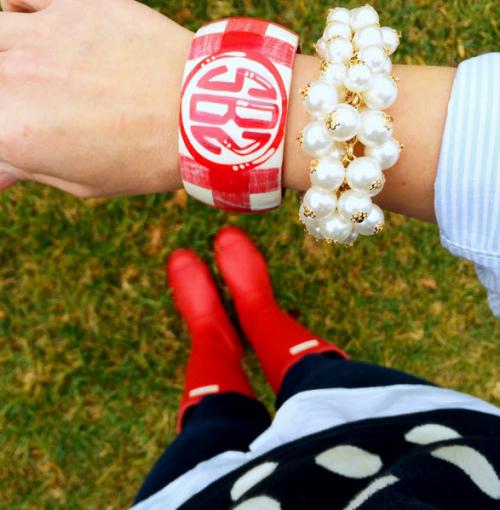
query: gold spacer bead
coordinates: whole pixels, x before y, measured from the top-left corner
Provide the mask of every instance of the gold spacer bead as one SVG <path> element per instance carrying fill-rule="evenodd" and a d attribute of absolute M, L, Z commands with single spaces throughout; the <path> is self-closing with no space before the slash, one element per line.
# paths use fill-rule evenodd
<path fill-rule="evenodd" d="M 368 215 L 367 212 L 363 211 L 359 211 L 361 212 L 356 213 L 351 216 L 351 221 L 355 223 L 361 223 L 366 219 Z"/>
<path fill-rule="evenodd" d="M 296 136 L 296 140 L 299 144 L 301 147 L 303 144 L 304 134 L 303 130 L 301 131 L 299 131 Z"/>
<path fill-rule="evenodd" d="M 348 184 L 346 180 L 344 180 L 342 184 L 340 186 L 337 191 L 339 195 L 350 189 L 350 187 Z"/>
<path fill-rule="evenodd" d="M 384 127 L 385 127 L 389 130 L 391 130 L 392 129 L 394 124 L 394 120 L 392 116 L 386 113 L 384 113 Z"/>
<path fill-rule="evenodd" d="M 309 92 L 310 88 L 310 83 L 309 83 L 303 87 L 299 90 L 299 94 L 302 98 L 306 98 Z"/>
<path fill-rule="evenodd" d="M 329 130 L 333 131 L 341 124 L 337 122 L 336 121 L 336 112 L 333 112 L 329 114 L 326 119 L 326 125 Z"/>
<path fill-rule="evenodd" d="M 306 206 L 304 205 L 303 209 L 305 218 L 309 218 L 313 219 L 317 216 L 315 212 Z"/>
<path fill-rule="evenodd" d="M 316 172 L 319 165 L 320 160 L 316 158 L 312 160 L 310 166 L 310 173 L 312 174 Z"/>
<path fill-rule="evenodd" d="M 354 107 L 359 109 L 364 103 L 363 97 L 360 93 L 356 93 L 349 91 L 347 91 L 345 102 L 350 105 Z"/>

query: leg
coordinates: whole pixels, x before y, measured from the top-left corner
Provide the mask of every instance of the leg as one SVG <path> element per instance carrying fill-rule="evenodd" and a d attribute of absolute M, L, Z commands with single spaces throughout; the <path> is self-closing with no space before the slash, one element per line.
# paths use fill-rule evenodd
<path fill-rule="evenodd" d="M 429 384 L 421 379 L 393 370 L 365 363 L 348 361 L 345 353 L 335 345 L 317 336 L 280 309 L 275 301 L 264 257 L 244 232 L 233 227 L 221 229 L 215 240 L 216 261 L 234 299 L 242 327 L 257 354 L 268 380 L 278 396 L 278 406 L 294 394 L 304 390 L 334 387 L 352 387 L 375 386 L 395 384 Z"/>
<path fill-rule="evenodd" d="M 305 356 L 288 370 L 278 394 L 277 407 L 281 406 L 284 402 L 294 395 L 303 391 L 326 388 L 355 388 L 379 386 L 386 386 L 398 384 L 423 384 L 430 385 L 431 383 L 412 375 L 396 370 L 364 362 L 351 361 L 332 356 L 328 354 L 310 355 Z"/>
<path fill-rule="evenodd" d="M 330 352 L 342 358 L 347 358 L 346 354 L 338 347 L 310 331 L 280 308 L 275 300 L 264 257 L 244 232 L 234 227 L 226 227 L 218 232 L 215 243 L 216 262 L 234 300 L 242 329 L 255 350 L 267 379 L 276 394 L 280 387 L 287 370 L 306 354 Z"/>
<path fill-rule="evenodd" d="M 136 502 L 144 500 L 199 463 L 227 450 L 247 450 L 250 443 L 270 425 L 270 418 L 264 406 L 257 401 L 241 367 L 242 348 L 233 327 L 224 311 L 208 268 L 194 253 L 188 250 L 178 250 L 170 257 L 167 268 L 169 285 L 172 289 L 175 302 L 189 330 L 191 337 L 191 349 L 187 366 L 185 388 L 179 411 L 178 429 L 182 432 L 167 449 L 151 471 L 139 492 Z"/>
<path fill-rule="evenodd" d="M 189 331 L 191 339 L 191 348 L 186 370 L 186 382 L 179 412 L 178 431 L 182 428 L 184 415 L 190 407 L 197 404 L 206 395 L 230 392 L 236 392 L 254 398 L 254 394 L 242 369 L 241 364 L 243 350 L 236 333 L 225 312 L 207 265 L 191 250 L 177 250 L 170 256 L 167 266 L 167 278 L 176 305 Z"/>
<path fill-rule="evenodd" d="M 172 444 L 168 447 L 150 472 L 136 497 L 135 504 L 149 497 L 186 472 L 193 468 L 199 463 L 225 451 L 231 450 L 238 451 L 246 451 L 250 443 L 270 425 L 270 418 L 264 406 L 255 399 L 236 393 L 223 393 L 204 397 L 197 406 L 192 406 L 185 414 L 182 431 Z"/>

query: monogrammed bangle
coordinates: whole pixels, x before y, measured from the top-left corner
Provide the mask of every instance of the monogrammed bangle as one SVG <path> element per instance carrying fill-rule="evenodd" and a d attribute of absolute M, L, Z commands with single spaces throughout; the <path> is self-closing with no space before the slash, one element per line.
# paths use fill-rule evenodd
<path fill-rule="evenodd" d="M 307 231 L 317 239 L 350 245 L 361 235 L 372 235 L 383 231 L 384 213 L 372 200 L 382 189 L 385 182 L 384 171 L 396 163 L 402 147 L 393 137 L 393 119 L 383 111 L 393 104 L 397 96 L 397 80 L 391 75 L 392 65 L 389 56 L 398 48 L 400 35 L 390 27 L 380 27 L 378 13 L 369 4 L 356 9 L 336 8 L 329 11 L 325 31 L 315 47 L 318 55 L 323 59 L 319 79 L 306 85 L 301 92 L 307 112 L 312 118 L 298 137 L 304 151 L 313 158 L 310 168 L 311 187 L 304 196 L 299 215 Z M 355 157 L 356 144 L 364 144 L 364 156 Z"/>
<path fill-rule="evenodd" d="M 230 18 L 205 25 L 195 34 L 185 70 L 182 92 L 179 131 L 180 170 L 185 190 L 198 200 L 221 209 L 238 212 L 262 212 L 279 206 L 282 199 L 281 173 L 283 160 L 284 138 L 293 64 L 298 44 L 298 36 L 285 28 L 263 20 L 250 18 Z"/>

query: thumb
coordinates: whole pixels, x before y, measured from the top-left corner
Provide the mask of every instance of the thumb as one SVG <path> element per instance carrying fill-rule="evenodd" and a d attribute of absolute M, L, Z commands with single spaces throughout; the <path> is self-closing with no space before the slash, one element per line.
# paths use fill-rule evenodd
<path fill-rule="evenodd" d="M 0 0 L 0 5 L 4 11 L 21 12 L 34 12 L 42 10 L 48 7 L 52 2 L 52 0 Z"/>

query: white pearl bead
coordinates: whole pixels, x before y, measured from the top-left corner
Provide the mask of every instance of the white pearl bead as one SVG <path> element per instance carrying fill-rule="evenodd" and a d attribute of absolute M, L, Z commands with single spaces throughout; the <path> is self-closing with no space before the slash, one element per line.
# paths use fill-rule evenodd
<path fill-rule="evenodd" d="M 383 111 L 373 110 L 363 110 L 360 115 L 360 126 L 358 132 L 358 139 L 365 145 L 378 145 L 383 143 L 387 140 L 392 137 L 392 118 Z"/>
<path fill-rule="evenodd" d="M 329 157 L 337 159 L 341 161 L 344 157 L 346 153 L 346 149 L 345 145 L 341 142 L 333 142 L 333 144 L 328 153 Z"/>
<path fill-rule="evenodd" d="M 347 93 L 348 92 L 344 85 L 342 84 L 339 88 L 338 86 L 339 99 L 339 103 L 344 102 L 346 101 Z"/>
<path fill-rule="evenodd" d="M 400 40 L 399 35 L 397 31 L 390 27 L 382 27 L 381 30 L 383 41 L 383 46 L 388 55 L 394 53 L 399 45 Z"/>
<path fill-rule="evenodd" d="M 346 8 L 338 7 L 329 10 L 327 18 L 327 23 L 334 22 L 338 22 L 348 24 L 350 23 L 350 11 Z"/>
<path fill-rule="evenodd" d="M 346 78 L 344 83 L 347 89 L 353 92 L 361 92 L 365 91 L 370 87 L 372 79 L 372 72 L 366 64 L 362 63 L 359 63 L 348 66 L 347 71 Z"/>
<path fill-rule="evenodd" d="M 338 201 L 338 210 L 341 215 L 352 222 L 358 223 L 366 219 L 372 207 L 372 202 L 370 196 L 366 193 L 354 190 L 348 190 L 341 195 Z"/>
<path fill-rule="evenodd" d="M 359 113 L 353 106 L 345 104 L 339 104 L 335 106 L 330 115 L 327 116 L 326 121 L 327 128 L 333 139 L 340 142 L 349 140 L 355 136 L 358 130 L 359 124 Z"/>
<path fill-rule="evenodd" d="M 338 159 L 330 157 L 326 157 L 314 160 L 311 166 L 311 174 L 310 176 L 312 185 L 317 186 L 330 191 L 336 191 L 344 181 L 346 175 L 344 167 Z"/>
<path fill-rule="evenodd" d="M 380 46 L 383 44 L 382 33 L 378 26 L 371 25 L 363 28 L 358 32 L 357 31 L 353 39 L 354 47 L 358 50 L 371 46 Z"/>
<path fill-rule="evenodd" d="M 342 244 L 348 246 L 352 245 L 356 241 L 359 236 L 359 235 L 353 228 L 353 230 L 349 236 L 342 242 Z"/>
<path fill-rule="evenodd" d="M 324 31 L 323 38 L 326 42 L 334 37 L 341 37 L 347 40 L 350 40 L 352 36 L 351 28 L 348 24 L 336 22 L 328 23 Z"/>
<path fill-rule="evenodd" d="M 354 31 L 358 31 L 367 26 L 377 24 L 379 21 L 379 17 L 377 12 L 371 5 L 367 5 L 354 9 L 351 12 L 350 21 L 351 27 Z"/>
<path fill-rule="evenodd" d="M 333 141 L 327 130 L 324 121 L 310 121 L 303 130 L 302 146 L 303 150 L 308 154 L 314 157 L 320 157 L 327 154 L 333 143 Z"/>
<path fill-rule="evenodd" d="M 320 220 L 319 224 L 321 233 L 325 239 L 337 242 L 342 242 L 346 240 L 352 232 L 353 227 L 351 222 L 335 212 L 335 213 L 330 214 Z"/>
<path fill-rule="evenodd" d="M 367 193 L 371 196 L 377 195 L 382 189 L 385 181 L 380 165 L 375 159 L 367 157 L 359 157 L 352 161 L 347 168 L 346 173 L 346 181 L 353 190 L 360 191 Z"/>
<path fill-rule="evenodd" d="M 317 54 L 320 58 L 325 59 L 327 54 L 326 51 L 327 50 L 326 45 L 326 41 L 322 38 L 320 38 L 316 43 L 315 49 Z"/>
<path fill-rule="evenodd" d="M 320 74 L 320 79 L 325 82 L 332 85 L 338 86 L 343 85 L 344 80 L 346 75 L 346 68 L 344 64 L 325 61 L 321 67 Z"/>
<path fill-rule="evenodd" d="M 397 97 L 397 86 L 393 78 L 385 75 L 374 75 L 371 86 L 364 94 L 364 101 L 369 108 L 375 110 L 384 110 L 393 104 Z"/>
<path fill-rule="evenodd" d="M 388 66 L 388 62 L 390 67 L 389 72 L 392 68 L 391 62 L 389 58 L 383 49 L 379 46 L 369 46 L 364 48 L 359 52 L 358 56 L 360 61 L 364 62 L 370 69 L 374 73 L 386 73 Z"/>
<path fill-rule="evenodd" d="M 392 71 L 393 68 L 391 59 L 388 57 L 385 63 L 381 74 L 391 75 Z"/>
<path fill-rule="evenodd" d="M 362 235 L 369 236 L 381 232 L 384 224 L 384 214 L 381 208 L 375 204 L 373 204 L 370 212 L 367 218 L 362 222 L 354 225 L 354 230 L 358 233 Z"/>
<path fill-rule="evenodd" d="M 401 149 L 400 143 L 393 138 L 391 138 L 381 145 L 371 146 L 366 146 L 364 152 L 365 156 L 367 156 L 377 160 L 383 170 L 386 170 L 396 164 L 399 158 Z"/>
<path fill-rule="evenodd" d="M 316 118 L 323 118 L 331 112 L 334 107 L 338 102 L 338 95 L 335 87 L 319 80 L 310 83 L 306 88 L 306 93 L 304 97 L 304 102 L 306 109 L 310 115 Z"/>
<path fill-rule="evenodd" d="M 336 38 L 332 40 L 327 42 L 327 59 L 332 62 L 340 63 L 344 63 L 352 57 L 354 51 L 351 42 L 346 39 L 342 38 Z"/>
<path fill-rule="evenodd" d="M 317 186 L 311 186 L 304 196 L 303 201 L 304 207 L 312 211 L 317 219 L 321 218 L 332 212 L 335 208 L 337 204 L 337 199 L 335 194 Z"/>
<path fill-rule="evenodd" d="M 315 222 L 314 224 L 310 225 L 306 225 L 306 229 L 309 234 L 315 238 L 319 240 L 324 240 L 324 238 L 321 232 L 320 225 L 319 227 L 319 222 Z"/>

